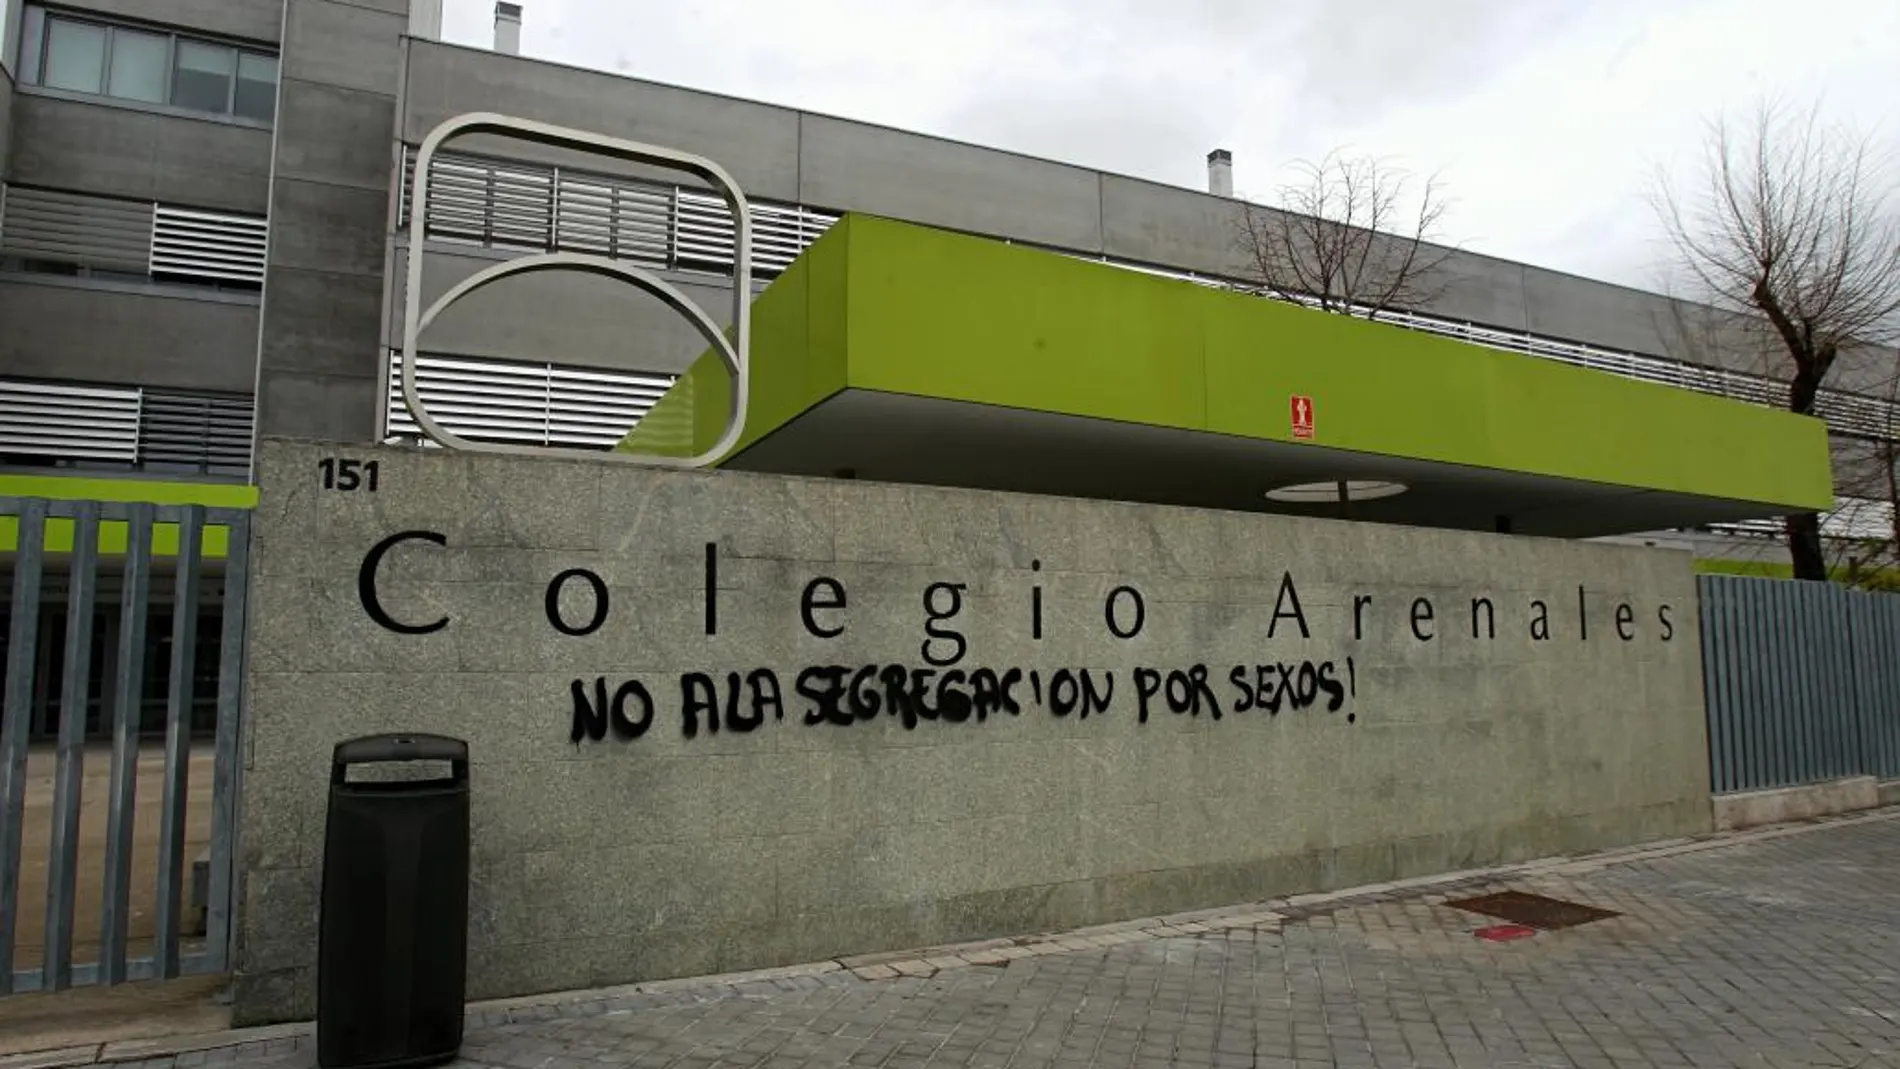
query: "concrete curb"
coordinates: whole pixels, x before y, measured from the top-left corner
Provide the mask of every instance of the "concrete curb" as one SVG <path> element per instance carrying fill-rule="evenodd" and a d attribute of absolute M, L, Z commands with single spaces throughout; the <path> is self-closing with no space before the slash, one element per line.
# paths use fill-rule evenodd
<path fill-rule="evenodd" d="M 1000 966 L 1019 958 L 1103 948 L 1149 939 L 1195 937 L 1243 929 L 1278 931 L 1285 922 L 1323 910 L 1398 898 L 1412 898 L 1536 876 L 1574 874 L 1865 823 L 1900 820 L 1900 806 L 1813 818 L 1798 823 L 1755 827 L 1613 849 L 1580 856 L 1553 857 L 1486 869 L 1476 869 L 1121 922 L 1081 929 L 863 955 L 753 971 L 652 981 L 616 987 L 557 992 L 469 1004 L 466 1015 L 474 1022 L 494 1015 L 531 1017 L 535 1008 L 697 989 L 734 988 L 845 973 L 867 982 L 931 976 L 944 969 Z M 315 1024 L 301 1022 L 204 1034 L 120 1041 L 0 1057 L 0 1069 L 51 1069 L 152 1060 L 238 1046 L 309 1039 Z"/>

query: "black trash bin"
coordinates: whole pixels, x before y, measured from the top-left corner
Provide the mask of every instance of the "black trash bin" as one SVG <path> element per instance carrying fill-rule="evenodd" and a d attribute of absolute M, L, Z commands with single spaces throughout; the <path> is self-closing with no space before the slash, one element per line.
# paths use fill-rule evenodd
<path fill-rule="evenodd" d="M 377 1069 L 438 1064 L 455 1058 L 463 1037 L 469 855 L 469 777 L 467 744 L 461 740 L 425 734 L 389 734 L 348 740 L 335 747 L 326 828 L 317 973 L 317 1061 L 323 1069 Z M 393 762 L 448 762 L 448 777 L 351 779 L 353 766 Z"/>

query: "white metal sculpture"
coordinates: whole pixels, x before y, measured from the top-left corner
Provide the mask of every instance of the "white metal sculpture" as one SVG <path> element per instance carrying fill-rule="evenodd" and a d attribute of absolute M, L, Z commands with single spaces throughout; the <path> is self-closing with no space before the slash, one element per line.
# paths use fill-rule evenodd
<path fill-rule="evenodd" d="M 559 455 L 673 467 L 705 467 L 729 451 L 743 432 L 747 409 L 749 378 L 749 316 L 753 224 L 747 200 L 730 175 L 711 159 L 673 149 L 492 113 L 469 113 L 443 121 L 424 138 L 416 157 L 410 203 L 410 230 L 400 382 L 404 404 L 419 428 L 434 442 L 449 448 L 477 452 Z M 682 457 L 473 441 L 447 430 L 430 415 L 420 397 L 416 377 L 416 356 L 420 334 L 455 302 L 507 277 L 557 271 L 577 271 L 626 282 L 653 295 L 693 324 L 722 361 L 732 379 L 731 401 L 724 431 L 709 451 Z M 431 163 L 445 142 L 472 134 L 489 134 L 683 171 L 709 182 L 728 203 L 734 226 L 732 330 L 729 339 L 703 309 L 659 276 L 632 263 L 592 254 L 555 252 L 528 255 L 490 266 L 460 282 L 423 310 L 421 292 Z"/>

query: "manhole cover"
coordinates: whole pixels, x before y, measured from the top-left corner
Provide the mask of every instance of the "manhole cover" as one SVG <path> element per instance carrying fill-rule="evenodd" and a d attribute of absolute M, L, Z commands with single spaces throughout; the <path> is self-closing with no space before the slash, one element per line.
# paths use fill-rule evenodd
<path fill-rule="evenodd" d="M 1542 930 L 1556 930 L 1617 916 L 1615 912 L 1520 891 L 1507 891 L 1487 895 L 1446 902 L 1451 907 L 1499 918 L 1512 923 Z"/>

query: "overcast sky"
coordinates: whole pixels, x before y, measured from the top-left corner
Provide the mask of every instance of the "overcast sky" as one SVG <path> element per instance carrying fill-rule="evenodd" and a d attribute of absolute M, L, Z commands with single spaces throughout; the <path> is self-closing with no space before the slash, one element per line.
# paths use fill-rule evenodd
<path fill-rule="evenodd" d="M 1205 152 L 1223 146 L 1234 152 L 1236 191 L 1270 203 L 1288 162 L 1339 147 L 1393 157 L 1414 170 L 1440 172 L 1454 199 L 1445 234 L 1470 249 L 1652 289 L 1662 254 L 1646 192 L 1657 167 L 1687 161 L 1706 115 L 1747 103 L 1763 89 L 1824 102 L 1829 115 L 1900 137 L 1900 1 L 1865 0 L 1250 0 L 526 0 L 522 50 L 527 55 L 945 136 L 1180 185 L 1205 188 Z M 492 42 L 492 0 L 446 0 L 445 38 L 482 47 Z"/>

